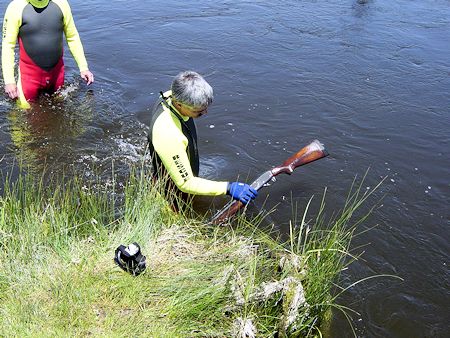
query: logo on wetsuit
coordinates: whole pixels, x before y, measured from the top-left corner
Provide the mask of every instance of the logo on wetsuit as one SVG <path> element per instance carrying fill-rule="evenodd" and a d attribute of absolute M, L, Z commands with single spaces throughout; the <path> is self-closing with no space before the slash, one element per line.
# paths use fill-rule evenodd
<path fill-rule="evenodd" d="M 4 19 L 3 31 L 3 35 L 2 36 L 4 40 L 6 38 L 7 24 L 7 20 L 8 22 L 7 18 Z"/>
<path fill-rule="evenodd" d="M 181 162 L 179 158 L 179 155 L 175 155 L 174 157 L 173 155 L 173 159 L 176 165 L 181 176 L 184 180 L 185 183 L 187 180 L 188 174 L 186 170 Z"/>

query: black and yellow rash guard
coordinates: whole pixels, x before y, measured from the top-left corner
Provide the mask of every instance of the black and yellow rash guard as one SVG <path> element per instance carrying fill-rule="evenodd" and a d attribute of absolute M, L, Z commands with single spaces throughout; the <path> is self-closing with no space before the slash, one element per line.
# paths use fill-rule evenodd
<path fill-rule="evenodd" d="M 214 196 L 226 194 L 228 182 L 222 182 L 209 180 L 197 177 L 198 173 L 199 161 L 198 154 L 196 148 L 197 136 L 193 119 L 179 114 L 175 107 L 171 104 L 171 91 L 167 91 L 164 95 L 168 99 L 167 102 L 172 109 L 165 106 L 161 100 L 155 106 L 150 127 L 149 142 L 150 140 L 150 152 L 153 159 L 155 170 L 161 162 L 175 184 L 182 192 L 195 195 L 209 195 Z"/>
<path fill-rule="evenodd" d="M 20 45 L 20 53 L 25 52 L 37 66 L 44 70 L 49 71 L 56 65 L 63 55 L 63 38 L 62 33 L 64 32 L 70 50 L 80 70 L 84 71 L 88 70 L 88 67 L 83 48 L 78 32 L 76 28 L 69 4 L 66 0 L 51 0 L 47 7 L 39 9 L 34 7 L 26 0 L 13 0 L 8 6 L 5 15 L 3 24 L 2 45 L 2 64 L 4 83 L 9 84 L 15 83 L 14 72 L 14 49 L 18 38 Z"/>

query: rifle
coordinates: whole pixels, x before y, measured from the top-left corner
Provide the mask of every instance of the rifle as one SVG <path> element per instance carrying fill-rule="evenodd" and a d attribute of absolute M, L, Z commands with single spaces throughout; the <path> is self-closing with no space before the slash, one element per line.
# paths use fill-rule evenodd
<path fill-rule="evenodd" d="M 298 167 L 320 159 L 329 155 L 322 144 L 317 140 L 315 140 L 290 157 L 279 166 L 265 172 L 259 176 L 256 180 L 251 183 L 251 185 L 255 190 L 259 190 L 268 182 L 276 176 L 282 173 L 289 174 L 289 175 Z M 241 201 L 233 200 L 228 203 L 211 218 L 211 223 L 217 225 L 227 221 L 232 216 L 241 208 L 245 205 Z"/>

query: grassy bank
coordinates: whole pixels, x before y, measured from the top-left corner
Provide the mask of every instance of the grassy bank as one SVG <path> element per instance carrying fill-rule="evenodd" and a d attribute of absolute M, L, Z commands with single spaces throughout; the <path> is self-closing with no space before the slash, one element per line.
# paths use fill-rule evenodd
<path fill-rule="evenodd" d="M 259 228 L 257 223 L 240 218 L 232 225 L 217 227 L 172 212 L 158 192 L 159 187 L 151 184 L 144 176 L 131 178 L 125 191 L 119 214 L 112 194 L 103 193 L 75 179 L 69 183 L 45 185 L 24 174 L 15 183 L 8 183 L 0 202 L 0 329 L 1 336 L 88 336 L 203 337 L 252 337 L 293 336 L 312 337 L 318 335 L 336 301 L 331 292 L 341 271 L 353 258 L 349 254 L 349 244 L 356 225 L 365 218 L 352 219 L 355 212 L 370 193 L 361 193 L 357 188 L 353 189 L 343 210 L 332 220 L 324 220 L 324 198 L 318 215 L 308 216 L 307 210 L 291 223 L 291 239 L 285 244 Z M 112 261 L 115 247 L 138 241 L 147 259 L 147 271 L 135 278 L 121 270 Z"/>

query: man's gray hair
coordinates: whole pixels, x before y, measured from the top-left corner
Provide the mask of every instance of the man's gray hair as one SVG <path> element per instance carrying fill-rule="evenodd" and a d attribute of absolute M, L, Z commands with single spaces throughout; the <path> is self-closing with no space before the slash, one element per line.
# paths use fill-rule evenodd
<path fill-rule="evenodd" d="M 201 75 L 193 71 L 185 71 L 178 74 L 173 81 L 171 87 L 173 97 L 179 102 L 195 108 L 206 107 L 212 103 L 213 97 L 213 90 L 212 88 Z"/>

